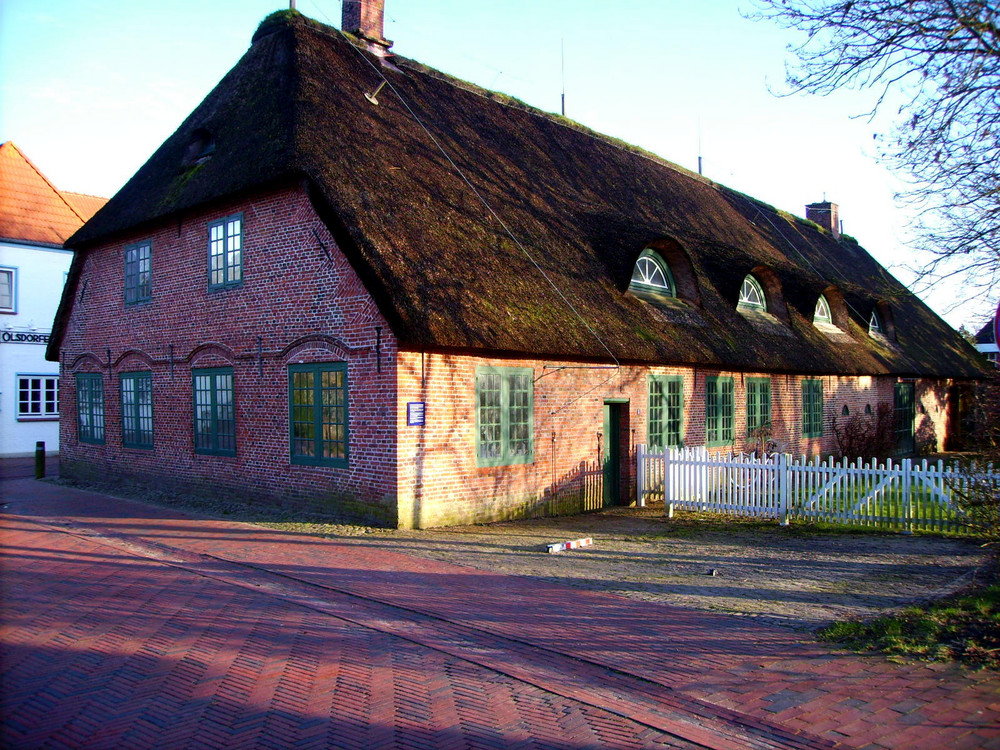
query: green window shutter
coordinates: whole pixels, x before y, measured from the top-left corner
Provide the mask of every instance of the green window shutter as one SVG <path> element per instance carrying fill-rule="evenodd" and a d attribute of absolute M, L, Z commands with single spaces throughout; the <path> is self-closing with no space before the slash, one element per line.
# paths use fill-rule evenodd
<path fill-rule="evenodd" d="M 533 371 L 529 368 L 511 368 L 479 367 L 476 372 L 475 380 L 476 416 L 476 453 L 477 465 L 482 467 L 529 463 L 533 461 Z"/>
<path fill-rule="evenodd" d="M 104 444 L 105 440 L 104 407 L 104 397 L 103 376 L 99 374 L 88 373 L 76 375 L 78 431 L 78 441 L 96 444 Z"/>
<path fill-rule="evenodd" d="M 679 376 L 673 376 L 666 379 L 666 399 L 665 444 L 670 447 L 681 447 L 683 443 L 683 379 Z"/>
<path fill-rule="evenodd" d="M 289 365 L 289 396 L 290 452 L 292 464 L 345 467 L 349 465 L 349 438 L 347 362 Z"/>
<path fill-rule="evenodd" d="M 734 439 L 734 381 L 732 377 L 711 376 L 706 378 L 706 444 L 710 447 L 718 447 L 732 444 Z"/>
<path fill-rule="evenodd" d="M 769 378 L 746 378 L 747 409 L 747 435 L 750 436 L 757 429 L 769 425 L 771 421 L 771 382 Z"/>
<path fill-rule="evenodd" d="M 665 390 L 665 384 L 663 378 L 650 375 L 648 381 L 647 441 L 650 448 L 662 448 L 666 445 L 665 432 L 665 423 L 664 413 L 666 405 Z"/>
<path fill-rule="evenodd" d="M 823 433 L 823 396 L 822 381 L 817 379 L 802 380 L 803 437 L 821 437 Z"/>
<path fill-rule="evenodd" d="M 650 375 L 648 382 L 648 412 L 647 441 L 650 447 L 680 447 L 682 443 L 683 417 L 683 379 L 679 376 L 668 376 Z"/>
<path fill-rule="evenodd" d="M 147 371 L 124 373 L 120 375 L 122 429 L 122 442 L 125 447 L 132 448 L 151 449 L 153 445 L 153 418 L 152 373 Z"/>
<path fill-rule="evenodd" d="M 194 445 L 196 454 L 236 456 L 233 368 L 206 368 L 192 370 L 194 411 Z"/>

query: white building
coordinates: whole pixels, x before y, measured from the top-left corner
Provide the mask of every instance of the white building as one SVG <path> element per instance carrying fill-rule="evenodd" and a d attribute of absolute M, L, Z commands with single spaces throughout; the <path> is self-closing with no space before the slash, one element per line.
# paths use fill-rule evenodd
<path fill-rule="evenodd" d="M 45 349 L 73 252 L 61 248 L 65 240 L 101 207 L 106 199 L 57 190 L 11 141 L 0 144 L 0 458 L 33 455 L 37 441 L 44 441 L 47 454 L 58 453 L 59 426 L 58 391 L 58 363 L 45 361 Z"/>
<path fill-rule="evenodd" d="M 994 321 L 991 320 L 981 328 L 976 336 L 976 348 L 989 360 L 996 366 L 1000 367 L 1000 348 L 995 340 L 994 329 Z"/>

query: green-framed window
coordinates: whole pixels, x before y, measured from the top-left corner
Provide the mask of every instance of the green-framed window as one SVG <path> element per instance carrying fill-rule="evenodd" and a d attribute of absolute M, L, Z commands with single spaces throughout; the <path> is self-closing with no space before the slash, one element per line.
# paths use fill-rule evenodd
<path fill-rule="evenodd" d="M 78 440 L 85 443 L 104 444 L 105 440 L 105 422 L 104 389 L 103 376 L 98 373 L 81 373 L 76 375 L 77 414 L 78 420 Z"/>
<path fill-rule="evenodd" d="M 122 373 L 120 377 L 122 428 L 122 442 L 125 447 L 148 449 L 153 448 L 153 418 L 152 373 L 147 371 Z"/>
<path fill-rule="evenodd" d="M 821 379 L 804 379 L 802 383 L 802 391 L 803 437 L 821 437 L 823 433 L 823 384 Z"/>
<path fill-rule="evenodd" d="M 533 462 L 533 370 L 529 368 L 479 367 L 476 371 L 476 426 L 477 444 L 476 448 L 477 466 L 484 467 L 528 463 Z"/>
<path fill-rule="evenodd" d="M 221 289 L 241 285 L 243 278 L 242 265 L 243 251 L 242 213 L 208 223 L 208 261 L 209 289 Z"/>
<path fill-rule="evenodd" d="M 745 382 L 746 390 L 746 409 L 747 435 L 751 437 L 756 430 L 769 426 L 771 422 L 771 378 L 747 378 Z"/>
<path fill-rule="evenodd" d="M 630 291 L 653 300 L 666 297 L 676 297 L 676 288 L 672 274 L 668 264 L 663 260 L 657 252 L 650 248 L 646 248 L 641 253 L 635 264 L 629 287 Z"/>
<path fill-rule="evenodd" d="M 194 421 L 194 447 L 196 453 L 210 455 L 236 456 L 236 444 L 233 368 L 202 368 L 192 370 Z"/>
<path fill-rule="evenodd" d="M 292 464 L 347 467 L 349 455 L 348 400 L 348 367 L 346 362 L 289 365 L 290 452 Z"/>
<path fill-rule="evenodd" d="M 126 246 L 124 254 L 124 301 L 127 306 L 151 301 L 152 256 L 152 244 L 149 239 L 141 242 Z"/>
<path fill-rule="evenodd" d="M 705 404 L 706 408 L 706 446 L 713 447 L 731 445 L 734 440 L 734 379 L 730 376 L 711 376 L 706 378 Z"/>
<path fill-rule="evenodd" d="M 682 376 L 650 375 L 648 381 L 648 431 L 647 440 L 650 448 L 681 447 L 683 438 L 683 380 Z"/>

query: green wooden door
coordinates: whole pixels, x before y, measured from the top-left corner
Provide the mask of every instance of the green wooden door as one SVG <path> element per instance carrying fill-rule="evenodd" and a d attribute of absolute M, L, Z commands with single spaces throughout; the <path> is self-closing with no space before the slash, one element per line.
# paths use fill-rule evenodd
<path fill-rule="evenodd" d="M 915 452 L 914 428 L 915 414 L 914 383 L 904 382 L 894 384 L 895 449 L 896 455 L 908 455 Z"/>
<path fill-rule="evenodd" d="M 623 403 L 604 403 L 604 443 L 603 466 L 603 488 L 604 506 L 612 506 L 621 504 L 621 441 L 622 413 Z"/>

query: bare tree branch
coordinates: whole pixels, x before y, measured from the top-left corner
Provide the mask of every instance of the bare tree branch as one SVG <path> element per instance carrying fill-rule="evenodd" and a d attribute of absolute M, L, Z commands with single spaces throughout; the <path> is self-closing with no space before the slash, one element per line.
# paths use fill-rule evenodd
<path fill-rule="evenodd" d="M 755 0 L 756 10 L 749 18 L 772 20 L 785 27 L 804 32 L 806 41 L 790 48 L 796 60 L 786 71 L 788 93 L 805 92 L 823 95 L 845 88 L 871 89 L 879 95 L 869 117 L 885 106 L 890 92 L 903 98 L 894 132 L 880 141 L 882 158 L 909 186 L 898 198 L 917 211 L 916 246 L 926 260 L 911 268 L 927 285 L 943 277 L 963 276 L 972 294 L 995 296 L 1000 284 L 1000 2 L 993 0 Z"/>

